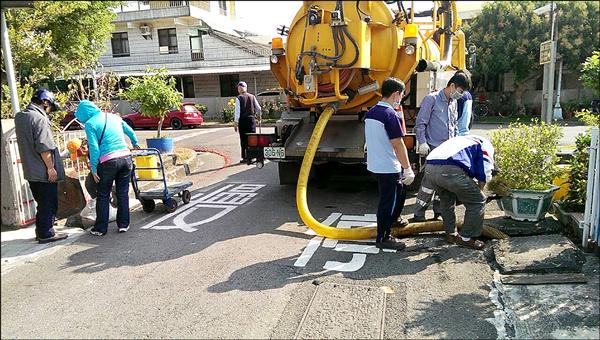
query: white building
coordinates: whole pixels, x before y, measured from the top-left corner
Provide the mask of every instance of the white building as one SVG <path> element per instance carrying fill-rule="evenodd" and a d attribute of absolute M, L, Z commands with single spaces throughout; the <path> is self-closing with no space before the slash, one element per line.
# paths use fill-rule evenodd
<path fill-rule="evenodd" d="M 236 25 L 235 1 L 129 1 L 117 9 L 117 18 L 113 21 L 115 28 L 106 51 L 99 59 L 98 72 L 114 72 L 123 78 L 142 75 L 148 67 L 157 68 L 166 68 L 170 74 L 177 78 L 179 89 L 184 95 L 185 100 L 204 104 L 208 106 L 208 116 L 218 114 L 226 101 L 237 94 L 235 86 L 239 80 L 248 83 L 249 91 L 255 93 L 278 86 L 269 66 L 270 46 L 248 39 L 253 34 Z M 121 103 L 117 109 L 124 114 L 131 111 L 129 104 Z"/>

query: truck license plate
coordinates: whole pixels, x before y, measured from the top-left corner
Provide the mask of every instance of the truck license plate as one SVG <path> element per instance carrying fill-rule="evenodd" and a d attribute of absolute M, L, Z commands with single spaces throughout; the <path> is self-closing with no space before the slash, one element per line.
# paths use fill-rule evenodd
<path fill-rule="evenodd" d="M 267 158 L 276 158 L 281 159 L 285 158 L 285 148 L 283 147 L 265 147 L 264 150 L 264 157 Z"/>

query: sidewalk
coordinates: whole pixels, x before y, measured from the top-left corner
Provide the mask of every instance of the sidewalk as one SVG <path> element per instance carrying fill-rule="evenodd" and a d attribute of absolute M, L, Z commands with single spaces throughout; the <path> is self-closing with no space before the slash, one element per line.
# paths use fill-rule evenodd
<path fill-rule="evenodd" d="M 1 244 L 1 261 L 2 259 L 1 273 L 4 274 L 12 270 L 15 266 L 32 261 L 38 258 L 51 254 L 61 248 L 74 242 L 82 235 L 88 232 L 88 231 L 78 227 L 66 227 L 67 218 L 55 221 L 54 228 L 56 232 L 68 233 L 69 237 L 65 240 L 44 244 L 39 244 L 35 239 L 35 223 L 26 227 L 16 229 L 3 226 L 0 234 Z M 194 152 L 194 156 L 185 160 L 178 160 L 176 165 L 168 165 L 166 173 L 167 177 L 170 181 L 180 181 L 204 164 Z M 139 200 L 137 200 L 131 188 L 130 189 L 129 198 L 130 212 L 137 210 L 141 207 Z M 115 222 L 110 222 L 109 229 L 113 226 Z"/>

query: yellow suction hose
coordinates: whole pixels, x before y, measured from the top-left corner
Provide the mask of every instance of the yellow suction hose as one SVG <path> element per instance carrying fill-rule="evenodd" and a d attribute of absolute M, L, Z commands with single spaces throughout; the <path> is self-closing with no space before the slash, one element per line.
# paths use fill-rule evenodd
<path fill-rule="evenodd" d="M 305 224 L 319 235 L 327 238 L 336 239 L 359 240 L 376 238 L 377 232 L 376 226 L 345 228 L 337 228 L 325 225 L 316 220 L 312 215 L 308 207 L 307 196 L 308 179 L 316 151 L 323 132 L 328 122 L 335 110 L 333 106 L 328 106 L 321 114 L 316 124 L 308 144 L 301 167 L 297 184 L 296 197 L 296 201 L 298 212 L 302 220 Z M 429 221 L 431 222 L 413 223 L 403 228 L 392 228 L 391 234 L 395 236 L 405 236 L 425 232 L 444 231 L 442 221 Z M 484 226 L 483 235 L 490 238 L 505 238 L 508 236 L 494 228 L 488 226 Z M 457 223 L 460 229 L 463 224 Z"/>

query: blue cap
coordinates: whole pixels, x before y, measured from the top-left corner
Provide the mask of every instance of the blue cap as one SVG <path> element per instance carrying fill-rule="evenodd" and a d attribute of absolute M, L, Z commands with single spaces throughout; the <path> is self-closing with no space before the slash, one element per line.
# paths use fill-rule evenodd
<path fill-rule="evenodd" d="M 244 88 L 247 88 L 247 84 L 245 82 L 241 81 L 236 85 Z"/>

